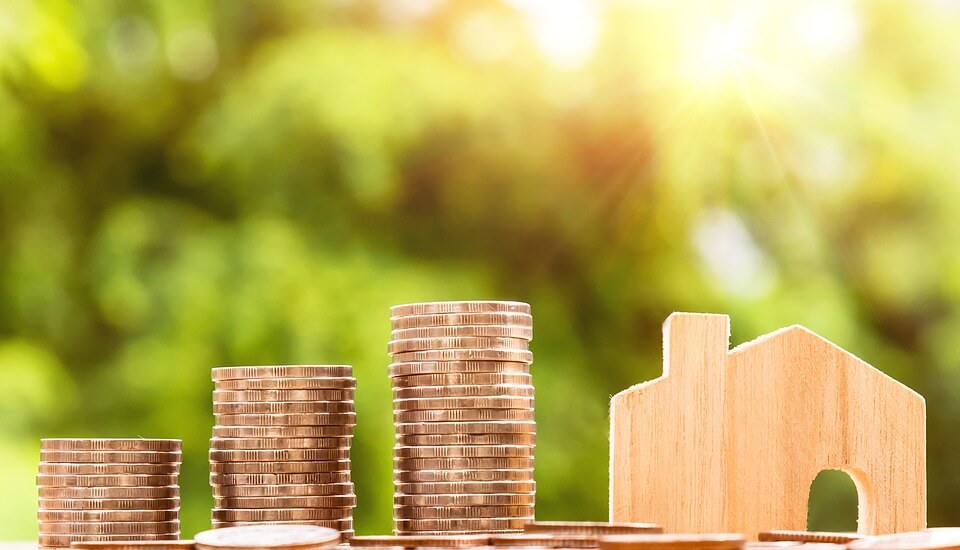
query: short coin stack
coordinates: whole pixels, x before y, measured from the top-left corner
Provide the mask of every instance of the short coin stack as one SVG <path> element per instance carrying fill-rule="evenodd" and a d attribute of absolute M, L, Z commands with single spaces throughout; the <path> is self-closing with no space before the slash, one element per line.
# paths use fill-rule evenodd
<path fill-rule="evenodd" d="M 42 439 L 38 479 L 39 494 L 39 546 L 44 547 L 69 547 L 72 541 L 175 540 L 180 536 L 178 478 L 181 461 L 181 441 L 169 439 Z"/>
<path fill-rule="evenodd" d="M 532 336 L 532 318 L 529 304 L 503 301 L 468 301 L 411 304 L 391 307 L 392 336 L 388 349 L 393 361 L 389 368 L 393 388 L 396 441 L 394 452 L 394 531 L 400 535 L 429 535 L 509 532 L 519 531 L 534 515 L 535 486 L 533 469 L 536 426 L 534 419 L 534 391 L 529 370 L 533 354 L 527 349 Z"/>
<path fill-rule="evenodd" d="M 214 528 L 269 524 L 292 524 L 311 525 L 336 529 L 346 537 L 353 535 L 352 512 L 356 502 L 350 469 L 350 450 L 356 419 L 353 397 L 356 385 L 351 366 L 346 365 L 292 365 L 282 366 L 222 367 L 213 369 L 215 426 L 210 444 L 210 480 L 216 500 L 212 515 Z"/>

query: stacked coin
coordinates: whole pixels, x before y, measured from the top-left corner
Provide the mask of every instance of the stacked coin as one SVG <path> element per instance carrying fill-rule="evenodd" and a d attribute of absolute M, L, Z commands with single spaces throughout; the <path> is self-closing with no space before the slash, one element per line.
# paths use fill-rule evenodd
<path fill-rule="evenodd" d="M 39 545 L 45 547 L 69 547 L 72 541 L 177 540 L 180 534 L 178 477 L 181 460 L 181 441 L 168 439 L 42 439 L 38 479 L 39 494 Z"/>
<path fill-rule="evenodd" d="M 617 535 L 601 535 L 599 546 L 601 550 L 742 550 L 746 546 L 745 536 L 738 534 L 621 534 Z"/>
<path fill-rule="evenodd" d="M 527 349 L 532 336 L 532 318 L 529 304 L 503 301 L 471 301 L 410 304 L 391 307 L 392 336 L 388 349 L 393 361 L 389 368 L 394 395 L 394 419 L 397 437 L 394 452 L 395 487 L 394 528 L 398 535 L 459 534 L 509 532 L 519 531 L 534 515 L 535 486 L 533 472 L 535 433 L 533 387 L 530 372 L 532 353 Z"/>
<path fill-rule="evenodd" d="M 303 524 L 337 529 L 346 537 L 353 535 L 352 512 L 356 502 L 350 471 L 350 450 L 356 419 L 353 397 L 356 385 L 350 365 L 293 365 L 285 366 L 223 367 L 213 369 L 215 426 L 210 446 L 211 483 L 216 505 L 212 512 L 214 528 L 269 524 Z"/>

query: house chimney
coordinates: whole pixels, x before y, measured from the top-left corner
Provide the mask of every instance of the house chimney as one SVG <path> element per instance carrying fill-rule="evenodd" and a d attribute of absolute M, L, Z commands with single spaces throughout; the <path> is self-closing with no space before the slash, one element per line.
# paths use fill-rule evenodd
<path fill-rule="evenodd" d="M 664 374 L 672 378 L 701 378 L 705 383 L 714 380 L 718 381 L 726 362 L 726 357 L 729 350 L 730 320 L 728 315 L 692 313 L 672 313 L 665 322 L 663 332 L 663 342 Z"/>

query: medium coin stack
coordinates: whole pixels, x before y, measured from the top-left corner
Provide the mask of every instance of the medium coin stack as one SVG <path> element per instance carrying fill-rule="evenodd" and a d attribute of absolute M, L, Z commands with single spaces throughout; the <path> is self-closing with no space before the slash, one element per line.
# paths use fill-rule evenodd
<path fill-rule="evenodd" d="M 534 516 L 535 486 L 533 468 L 536 427 L 534 419 L 534 390 L 529 369 L 533 357 L 527 346 L 532 338 L 532 318 L 529 304 L 503 301 L 470 301 L 409 304 L 391 307 L 392 336 L 388 349 L 393 361 L 388 370 L 393 386 L 396 439 L 394 450 L 394 531 L 399 535 L 440 535 L 520 531 Z"/>
<path fill-rule="evenodd" d="M 293 365 L 213 368 L 212 376 L 216 386 L 213 395 L 216 422 L 210 444 L 210 478 L 215 500 L 212 516 L 214 528 L 269 524 L 313 525 L 339 530 L 345 538 L 353 535 L 352 513 L 356 502 L 350 469 L 350 448 L 356 420 L 353 397 L 356 385 L 351 366 L 343 365 Z"/>
<path fill-rule="evenodd" d="M 42 439 L 37 481 L 39 493 L 38 521 L 40 547 L 68 548 L 72 541 L 177 540 L 180 534 L 178 477 L 181 461 L 181 441 L 169 439 Z"/>

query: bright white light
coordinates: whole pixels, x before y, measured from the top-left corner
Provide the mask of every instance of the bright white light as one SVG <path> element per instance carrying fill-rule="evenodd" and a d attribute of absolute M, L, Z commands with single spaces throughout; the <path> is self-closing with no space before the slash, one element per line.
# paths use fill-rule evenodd
<path fill-rule="evenodd" d="M 844 53 L 853 49 L 859 44 L 861 36 L 861 27 L 860 18 L 852 2 L 837 1 L 817 4 L 808 7 L 792 19 L 791 34 L 805 53 L 821 57 Z"/>
<path fill-rule="evenodd" d="M 719 209 L 706 212 L 702 215 L 695 228 L 693 237 L 694 243 L 705 265 L 708 274 L 722 287 L 734 294 L 744 297 L 756 297 L 765 294 L 773 284 L 773 272 L 765 255 L 738 216 L 728 210 Z"/>
<path fill-rule="evenodd" d="M 599 36 L 599 16 L 596 3 L 586 0 L 507 0 L 526 16 L 538 46 L 555 66 L 563 68 L 575 68 L 581 66 L 591 57 Z"/>
<path fill-rule="evenodd" d="M 723 63 L 729 63 L 736 62 L 742 59 L 744 55 L 748 36 L 745 27 L 741 25 L 730 25 L 728 26 L 715 28 L 710 34 L 704 48 L 704 53 L 706 57 L 715 61 Z"/>

